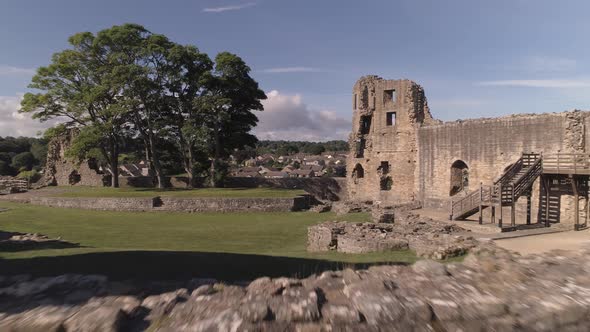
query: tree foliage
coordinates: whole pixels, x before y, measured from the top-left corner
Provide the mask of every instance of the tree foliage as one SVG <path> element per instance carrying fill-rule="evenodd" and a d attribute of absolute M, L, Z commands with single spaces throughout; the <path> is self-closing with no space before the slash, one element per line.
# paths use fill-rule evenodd
<path fill-rule="evenodd" d="M 0 175 L 8 175 L 13 176 L 18 174 L 19 170 L 24 167 L 27 170 L 36 169 L 40 169 L 45 163 L 47 147 L 47 140 L 40 138 L 20 137 L 16 138 L 7 136 L 8 137 L 0 137 Z"/>
<path fill-rule="evenodd" d="M 41 121 L 57 118 L 65 121 L 48 135 L 58 134 L 65 129 L 75 128 L 79 132 L 66 155 L 72 158 L 82 159 L 92 157 L 98 159 L 112 175 L 112 186 L 118 186 L 118 164 L 126 143 L 137 139 L 141 141 L 143 153 L 157 177 L 159 187 L 164 186 L 163 176 L 169 160 L 179 161 L 191 179 L 207 169 L 211 185 L 220 185 L 226 172 L 226 159 L 232 151 L 258 142 L 250 132 L 258 120 L 252 111 L 261 111 L 263 107 L 260 101 L 267 97 L 250 74 L 250 69 L 239 56 L 226 52 L 219 53 L 213 61 L 195 46 L 178 44 L 137 24 L 125 24 L 100 31 L 96 35 L 86 31 L 69 37 L 70 48 L 54 55 L 49 66 L 39 68 L 29 87 L 41 92 L 26 94 L 22 102 L 21 112 L 28 112 Z M 171 155 L 170 147 L 175 148 L 176 158 Z"/>

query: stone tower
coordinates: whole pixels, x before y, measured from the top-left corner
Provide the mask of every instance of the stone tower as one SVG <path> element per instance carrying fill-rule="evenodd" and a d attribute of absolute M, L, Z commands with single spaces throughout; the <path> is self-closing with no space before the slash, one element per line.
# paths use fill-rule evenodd
<path fill-rule="evenodd" d="M 385 205 L 389 205 L 409 202 L 417 199 L 418 185 L 417 177 L 418 173 L 417 132 L 420 125 L 433 121 L 427 103 L 423 88 L 411 80 L 385 80 L 377 76 L 366 76 L 359 79 L 354 86 L 352 99 L 353 113 L 353 126 L 350 138 L 350 155 L 347 162 L 347 184 L 349 199 L 356 201 L 371 201 Z"/>

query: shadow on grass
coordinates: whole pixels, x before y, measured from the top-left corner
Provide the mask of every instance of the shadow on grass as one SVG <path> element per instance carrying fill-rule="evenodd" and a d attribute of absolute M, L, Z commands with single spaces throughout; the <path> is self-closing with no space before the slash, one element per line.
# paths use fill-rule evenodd
<path fill-rule="evenodd" d="M 222 281 L 231 282 L 252 280 L 263 276 L 276 277 L 291 277 L 302 278 L 329 270 L 338 270 L 346 268 L 360 269 L 367 268 L 372 265 L 406 265 L 406 263 L 378 262 L 372 263 L 348 263 L 314 259 L 226 253 L 157 251 L 121 251 L 117 252 L 90 253 L 65 256 L 24 258 L 20 259 L 0 259 L 0 271 L 6 275 L 29 274 L 35 277 L 44 276 L 51 276 L 69 273 L 106 275 L 112 280 L 188 280 L 194 278 L 212 278 Z"/>

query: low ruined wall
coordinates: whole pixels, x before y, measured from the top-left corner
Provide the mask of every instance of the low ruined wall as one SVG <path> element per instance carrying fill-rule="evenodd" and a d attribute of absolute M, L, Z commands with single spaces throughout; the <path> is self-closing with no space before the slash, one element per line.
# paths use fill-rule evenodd
<path fill-rule="evenodd" d="M 262 187 L 293 189 L 301 189 L 319 199 L 335 201 L 346 199 L 345 192 L 346 178 L 325 177 L 305 178 L 262 178 L 240 177 L 230 177 L 226 179 L 225 186 L 229 188 L 238 187 L 245 187 L 249 188 Z"/>
<path fill-rule="evenodd" d="M 130 177 L 125 177 L 121 176 L 123 177 L 119 177 L 120 185 L 122 187 L 150 188 L 156 187 L 157 183 L 157 178 L 148 176 Z M 165 186 L 168 188 L 178 188 L 183 189 L 189 187 L 188 184 L 189 182 L 188 177 L 182 176 L 173 176 L 171 177 L 165 177 Z M 202 187 L 204 183 L 204 178 L 197 178 L 195 181 L 195 187 Z"/>
<path fill-rule="evenodd" d="M 74 208 L 96 210 L 125 211 L 146 211 L 151 210 L 154 204 L 154 198 L 137 198 L 115 197 L 87 198 L 74 197 L 70 198 L 66 197 L 33 197 L 30 201 L 31 204 L 63 208 Z"/>
<path fill-rule="evenodd" d="M 28 203 L 52 207 L 112 211 L 163 211 L 186 212 L 285 212 L 309 209 L 310 201 L 310 196 L 300 196 L 292 198 L 217 198 L 213 197 L 195 198 L 161 197 L 137 198 L 129 197 L 113 197 L 91 198 L 69 197 L 31 197 Z"/>
<path fill-rule="evenodd" d="M 304 210 L 309 208 L 309 198 L 304 196 L 292 198 L 190 198 L 160 197 L 157 209 L 167 211 L 200 212 L 284 212 Z"/>

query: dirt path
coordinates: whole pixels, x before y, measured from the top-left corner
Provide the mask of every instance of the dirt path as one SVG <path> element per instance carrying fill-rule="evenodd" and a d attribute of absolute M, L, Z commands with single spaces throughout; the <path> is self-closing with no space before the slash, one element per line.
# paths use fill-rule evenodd
<path fill-rule="evenodd" d="M 549 234 L 506 239 L 496 240 L 496 244 L 504 248 L 518 252 L 522 254 L 539 253 L 557 249 L 570 250 L 579 250 L 580 248 L 590 246 L 590 230 L 586 230 L 582 231 L 572 231 Z"/>

